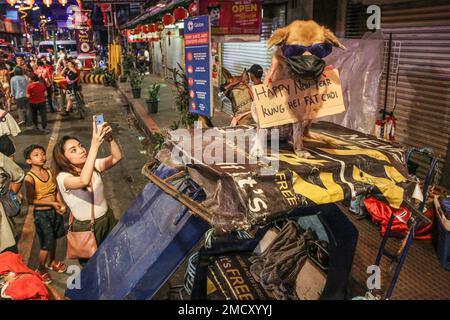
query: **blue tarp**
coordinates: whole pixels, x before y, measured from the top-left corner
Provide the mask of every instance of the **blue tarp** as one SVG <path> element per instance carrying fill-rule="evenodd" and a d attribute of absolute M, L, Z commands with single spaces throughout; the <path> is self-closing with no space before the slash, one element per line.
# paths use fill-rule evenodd
<path fill-rule="evenodd" d="M 141 193 L 81 272 L 81 287 L 77 289 L 66 289 L 66 296 L 71 299 L 84 300 L 113 299 L 151 299 L 165 282 L 185 259 L 190 251 L 200 240 L 209 226 L 206 222 L 188 213 L 186 207 L 154 185 L 149 182 Z M 171 175 L 173 171 L 161 165 L 155 173 L 163 179 Z"/>

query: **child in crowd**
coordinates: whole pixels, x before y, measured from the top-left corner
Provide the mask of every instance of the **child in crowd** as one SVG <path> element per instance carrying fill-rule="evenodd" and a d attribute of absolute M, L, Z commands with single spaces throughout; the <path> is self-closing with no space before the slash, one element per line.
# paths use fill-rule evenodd
<path fill-rule="evenodd" d="M 26 174 L 25 183 L 28 201 L 29 205 L 34 205 L 34 219 L 36 230 L 40 243 L 39 266 L 36 271 L 41 275 L 46 283 L 50 283 L 52 280 L 46 269 L 52 270 L 59 273 L 63 273 L 67 270 L 67 266 L 60 261 L 55 261 L 56 244 L 56 240 L 66 234 L 63 217 L 66 210 L 61 197 L 58 191 L 55 179 L 50 169 L 45 167 L 46 159 L 46 154 L 45 150 L 42 146 L 33 144 L 27 147 L 24 151 L 24 157 L 27 163 L 31 166 L 31 170 Z M 49 260 L 49 265 L 46 265 L 47 259 Z"/>

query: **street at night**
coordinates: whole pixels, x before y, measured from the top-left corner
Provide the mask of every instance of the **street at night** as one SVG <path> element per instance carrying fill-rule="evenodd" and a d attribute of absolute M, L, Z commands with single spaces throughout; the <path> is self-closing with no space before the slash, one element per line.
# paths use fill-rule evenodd
<path fill-rule="evenodd" d="M 176 317 L 279 316 L 286 305 L 291 313 L 301 300 L 450 300 L 450 99 L 450 1 L 360 0 L 355 1 L 169 0 L 0 0 L 0 300 L 170 300 L 170 314 Z M 282 308 L 275 300 L 289 300 Z"/>

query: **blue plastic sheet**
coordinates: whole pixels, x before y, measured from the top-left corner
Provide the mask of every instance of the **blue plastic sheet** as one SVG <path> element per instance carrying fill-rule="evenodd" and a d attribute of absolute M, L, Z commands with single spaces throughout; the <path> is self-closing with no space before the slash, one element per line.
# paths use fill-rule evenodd
<path fill-rule="evenodd" d="M 81 273 L 81 287 L 77 289 L 68 289 L 65 295 L 71 299 L 82 300 L 113 299 L 151 299 L 165 282 L 185 259 L 190 251 L 200 240 L 209 227 L 206 222 L 190 214 L 185 206 L 165 193 L 153 184 L 149 183 L 127 211 L 90 260 Z M 162 178 L 166 178 L 175 172 L 161 165 L 155 173 Z"/>

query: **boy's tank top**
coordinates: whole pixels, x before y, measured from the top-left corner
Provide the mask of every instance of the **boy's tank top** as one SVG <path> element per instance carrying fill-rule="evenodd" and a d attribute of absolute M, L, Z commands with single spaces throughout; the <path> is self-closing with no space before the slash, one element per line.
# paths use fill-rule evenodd
<path fill-rule="evenodd" d="M 35 186 L 35 199 L 38 200 L 45 198 L 56 193 L 56 184 L 51 171 L 50 169 L 46 169 L 47 172 L 49 177 L 46 181 L 41 180 L 36 174 L 31 171 L 30 171 L 26 174 L 30 176 L 33 178 Z"/>

